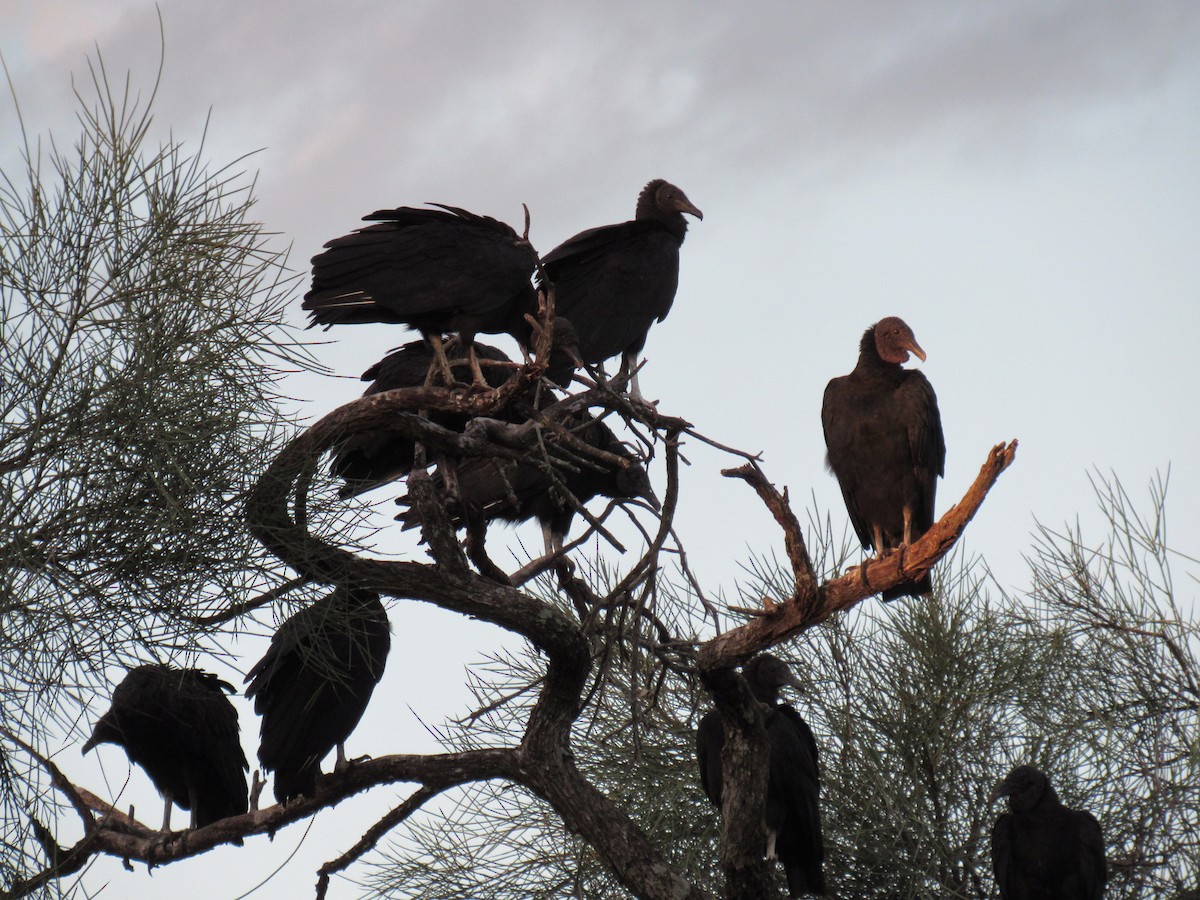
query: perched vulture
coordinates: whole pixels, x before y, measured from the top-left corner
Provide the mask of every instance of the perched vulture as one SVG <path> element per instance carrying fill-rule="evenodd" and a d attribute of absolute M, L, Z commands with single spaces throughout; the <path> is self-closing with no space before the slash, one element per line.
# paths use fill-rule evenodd
<path fill-rule="evenodd" d="M 274 794 L 282 804 L 299 795 L 313 795 L 321 762 L 331 749 L 337 748 L 337 770 L 347 766 L 343 744 L 356 727 L 384 670 L 390 643 L 390 629 L 386 612 L 377 593 L 339 586 L 330 594 L 286 619 L 277 631 L 265 656 L 248 672 L 246 696 L 254 699 L 256 712 L 262 717 L 259 756 L 263 769 L 275 771 Z"/>
<path fill-rule="evenodd" d="M 331 465 L 331 474 L 344 480 L 340 495 L 345 498 L 355 496 L 404 476 L 411 470 L 414 459 L 414 441 L 394 431 L 372 430 L 352 435 L 338 447 Z M 429 344 L 417 340 L 394 350 L 363 373 L 362 381 L 373 381 L 363 395 L 368 396 L 397 388 L 422 386 L 435 356 Z M 462 433 L 470 417 L 463 413 L 432 410 L 428 416 L 430 421 L 445 428 Z M 488 385 L 498 388 L 512 373 L 512 368 L 483 365 L 481 369 Z M 478 360 L 510 363 L 509 357 L 497 348 L 476 342 L 475 350 Z M 455 378 L 462 377 L 461 369 L 455 365 L 452 370 Z"/>
<path fill-rule="evenodd" d="M 448 381 L 450 374 L 441 345 L 441 333 L 457 332 L 463 341 L 476 383 L 485 384 L 472 352 L 475 333 L 508 333 L 528 346 L 530 327 L 523 317 L 537 312 L 536 294 L 531 279 L 538 262 L 534 248 L 507 224 L 454 207 L 433 204 L 439 209 L 400 208 L 375 212 L 363 218 L 374 223 L 326 243 L 324 251 L 313 258 L 313 283 L 301 306 L 310 313 L 312 324 L 400 323 L 416 329 L 429 341 L 442 372 Z"/>
<path fill-rule="evenodd" d="M 822 412 L 828 466 L 836 476 L 852 522 L 863 547 L 881 555 L 907 546 L 924 534 L 933 523 L 937 480 L 944 472 L 945 446 L 936 395 L 922 372 L 901 368 L 911 352 L 923 361 L 926 357 L 908 325 L 897 317 L 887 317 L 866 330 L 862 337 L 857 365 L 849 375 L 832 379 L 825 390 Z M 931 593 L 932 585 L 929 576 L 899 585 L 883 593 L 885 601 L 906 595 L 917 596 Z"/>
<path fill-rule="evenodd" d="M 1098 820 L 1086 811 L 1073 810 L 1062 804 L 1045 774 L 1028 764 L 1013 769 L 997 787 L 991 799 L 1008 796 L 1010 811 L 1001 815 L 993 828 L 991 841 L 994 872 L 1002 900 L 1097 900 L 1102 896 L 1107 877 L 1104 841 Z"/>
<path fill-rule="evenodd" d="M 783 686 L 803 687 L 781 659 L 764 652 L 743 666 L 743 675 L 756 699 L 771 707 L 766 723 L 770 752 L 765 818 L 768 836 L 767 859 L 778 858 L 784 867 L 791 897 L 805 893 L 824 895 L 825 886 L 822 868 L 824 852 L 820 821 L 818 749 L 811 729 L 795 709 L 779 702 L 779 691 Z M 722 718 L 714 709 L 701 718 L 697 735 L 696 749 L 702 787 L 712 803 L 721 808 L 723 779 L 721 754 L 725 739 Z"/>
<path fill-rule="evenodd" d="M 214 675 L 198 669 L 178 669 L 150 663 L 131 670 L 113 692 L 111 707 L 98 721 L 81 751 L 85 754 L 101 742 L 123 746 L 131 762 L 143 768 L 165 801 L 163 831 L 169 831 L 171 803 L 191 812 L 190 827 L 196 828 L 248 811 L 247 762 L 240 744 L 237 712 L 226 695 L 235 689 Z"/>
<path fill-rule="evenodd" d="M 477 457 L 456 462 L 457 497 L 447 497 L 447 510 L 454 525 L 479 533 L 488 522 L 498 520 L 516 524 L 536 517 L 542 527 L 547 553 L 559 550 L 577 510 L 565 491 L 581 504 L 599 495 L 615 499 L 644 499 L 657 509 L 658 505 L 645 469 L 605 423 L 583 412 L 563 423 L 582 443 L 618 459 L 601 459 L 568 445 L 547 442 L 557 476 L 557 481 L 539 464 L 541 453 L 534 449 L 525 460 Z M 408 529 L 420 525 L 419 515 L 406 496 L 396 502 L 409 508 L 395 517 Z M 438 489 L 446 490 L 440 469 L 433 478 Z"/>
<path fill-rule="evenodd" d="M 335 453 L 330 473 L 345 480 L 345 485 L 340 492 L 342 497 L 355 496 L 404 476 L 412 469 L 415 445 L 412 440 L 396 432 L 383 429 L 356 434 L 344 441 Z M 367 396 L 398 388 L 415 387 L 423 385 L 434 354 L 427 343 L 417 341 L 392 351 L 363 374 L 360 380 L 373 382 L 363 394 Z M 568 386 L 579 363 L 574 330 L 568 320 L 560 317 L 554 320 L 552 342 L 546 377 L 561 387 Z M 481 365 L 486 382 L 493 387 L 501 386 L 512 374 L 514 365 L 505 353 L 494 347 L 476 342 L 475 347 L 477 358 L 502 365 Z M 429 420 L 445 428 L 462 433 L 469 419 L 467 414 L 434 410 L 429 413 Z M 511 405 L 512 421 L 525 421 L 527 407 L 523 402 L 533 398 L 531 390 L 528 395 L 517 395 Z M 454 378 L 463 377 L 459 366 L 454 366 Z"/>
<path fill-rule="evenodd" d="M 542 257 L 544 277 L 555 286 L 555 311 L 571 320 L 578 334 L 580 353 L 585 363 L 598 364 L 616 355 L 622 355 L 621 373 L 633 371 L 652 324 L 665 318 L 674 300 L 678 281 L 680 247 L 688 231 L 683 212 L 702 220 L 702 212 L 690 202 L 682 190 L 658 178 L 648 183 L 639 196 L 633 221 L 590 229 L 570 238 Z M 640 398 L 635 374 L 631 384 L 631 394 Z"/>

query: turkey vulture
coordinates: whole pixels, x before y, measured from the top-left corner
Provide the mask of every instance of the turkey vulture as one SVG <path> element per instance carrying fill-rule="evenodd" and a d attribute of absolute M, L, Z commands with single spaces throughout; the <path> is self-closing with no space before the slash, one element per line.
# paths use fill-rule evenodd
<path fill-rule="evenodd" d="M 688 230 L 683 212 L 702 220 L 702 212 L 690 202 L 682 190 L 659 178 L 648 183 L 638 197 L 634 220 L 587 230 L 565 241 L 542 258 L 544 278 L 554 284 L 556 312 L 570 319 L 578 333 L 580 353 L 585 363 L 598 364 L 618 354 L 622 356 L 621 374 L 631 373 L 653 323 L 664 319 L 672 306 L 678 282 L 679 250 Z M 631 395 L 640 398 L 636 374 L 632 375 Z"/>
<path fill-rule="evenodd" d="M 944 473 L 945 445 L 934 388 L 920 371 L 901 368 L 911 352 L 924 361 L 926 357 L 908 325 L 897 317 L 887 317 L 866 330 L 861 340 L 858 362 L 851 374 L 832 379 L 825 390 L 822 412 L 828 466 L 836 476 L 852 522 L 863 547 L 881 556 L 896 548 L 904 548 L 923 535 L 933 525 L 937 478 Z M 933 588 L 928 575 L 917 581 L 903 583 L 884 592 L 883 600 L 928 594 Z"/>
<path fill-rule="evenodd" d="M 247 761 L 240 744 L 237 712 L 225 694 L 235 688 L 211 674 L 198 669 L 180 669 L 149 663 L 130 670 L 113 692 L 111 708 L 97 721 L 91 736 L 81 750 L 85 754 L 101 742 L 123 746 L 131 762 L 143 768 L 165 801 L 163 831 L 169 831 L 171 803 L 191 812 L 190 828 L 198 828 L 227 817 L 244 813 L 248 810 Z"/>
<path fill-rule="evenodd" d="M 456 462 L 457 497 L 447 497 L 447 510 L 454 525 L 479 533 L 489 521 L 501 520 L 512 524 L 537 518 L 543 530 L 547 553 L 560 550 L 576 511 L 565 490 L 581 504 L 599 495 L 619 500 L 641 498 L 658 508 L 646 470 L 604 422 L 583 411 L 563 423 L 580 440 L 592 448 L 619 458 L 620 462 L 597 459 L 566 446 L 556 446 L 551 439 L 546 441 L 552 462 L 559 464 L 557 480 L 540 465 L 540 451 L 532 451 L 526 460 L 476 457 Z M 414 506 L 396 516 L 408 530 L 421 524 Z M 446 490 L 441 471 L 435 473 L 435 485 Z M 408 497 L 400 497 L 396 503 L 408 506 Z"/>
<path fill-rule="evenodd" d="M 1070 809 L 1062 804 L 1045 774 L 1032 766 L 1022 765 L 1015 767 L 994 791 L 992 801 L 1007 795 L 1010 811 L 999 816 L 992 832 L 993 869 L 1003 900 L 1100 900 L 1107 878 L 1103 835 L 1098 820 L 1089 812 Z"/>
<path fill-rule="evenodd" d="M 778 858 L 784 867 L 791 897 L 806 893 L 824 895 L 825 886 L 822 868 L 824 853 L 820 822 L 818 749 L 811 729 L 794 707 L 779 702 L 779 691 L 783 686 L 803 687 L 779 657 L 763 652 L 743 667 L 743 675 L 755 698 L 771 708 L 765 721 L 770 751 L 765 820 L 768 836 L 767 859 Z M 702 787 L 712 803 L 721 808 L 723 779 L 721 754 L 725 739 L 721 714 L 714 709 L 703 716 L 698 727 L 696 749 Z"/>
<path fill-rule="evenodd" d="M 537 313 L 537 301 L 531 278 L 538 260 L 530 244 L 505 223 L 455 207 L 433 204 L 438 209 L 401 208 L 377 211 L 363 218 L 374 223 L 325 244 L 325 250 L 313 258 L 313 282 L 301 306 L 309 311 L 312 324 L 401 323 L 419 330 L 431 346 L 445 379 L 452 377 L 440 343 L 443 332 L 457 332 L 463 341 L 476 384 L 486 384 L 471 350 L 475 333 L 508 333 L 528 346 L 530 329 L 523 316 Z"/>
<path fill-rule="evenodd" d="M 409 437 L 382 428 L 357 434 L 342 442 L 333 459 L 330 473 L 346 482 L 340 493 L 343 498 L 355 496 L 406 475 L 413 467 L 414 443 Z M 434 354 L 427 343 L 416 341 L 392 351 L 362 374 L 361 380 L 373 382 L 364 393 L 365 397 L 395 388 L 414 387 L 423 385 Z M 554 320 L 550 358 L 545 376 L 563 388 L 569 384 L 579 363 L 574 330 L 568 320 L 559 317 Z M 477 358 L 505 365 L 482 367 L 485 379 L 491 387 L 500 387 L 512 373 L 514 366 L 508 356 L 497 348 L 476 342 L 475 347 Z M 470 417 L 462 413 L 435 410 L 428 413 L 429 420 L 445 428 L 462 433 Z M 533 398 L 532 392 L 514 397 L 508 412 L 512 421 L 526 421 L 528 408 L 523 403 Z M 461 370 L 455 365 L 456 377 Z"/>
<path fill-rule="evenodd" d="M 383 672 L 391 642 L 388 617 L 377 593 L 340 586 L 322 599 L 292 615 L 280 625 L 265 656 L 248 672 L 246 696 L 254 698 L 256 713 L 262 716 L 259 759 L 264 769 L 275 771 L 274 794 L 282 804 L 299 795 L 312 795 L 322 759 L 336 746 L 338 770 L 346 765 L 343 745 L 358 723 Z"/>

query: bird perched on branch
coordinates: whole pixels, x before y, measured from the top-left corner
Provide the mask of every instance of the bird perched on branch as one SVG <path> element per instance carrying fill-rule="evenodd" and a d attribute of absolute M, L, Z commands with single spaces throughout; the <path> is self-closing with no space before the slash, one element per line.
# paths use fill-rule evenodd
<path fill-rule="evenodd" d="M 313 795 L 321 761 L 336 746 L 338 771 L 348 766 L 343 745 L 363 715 L 376 685 L 382 677 L 390 647 L 390 625 L 378 593 L 340 585 L 325 597 L 291 616 L 280 625 L 265 656 L 248 672 L 246 696 L 254 699 L 255 710 L 262 718 L 258 756 L 264 770 L 274 770 L 274 795 L 282 804 L 299 795 Z"/>
<path fill-rule="evenodd" d="M 641 498 L 658 510 L 659 505 L 644 467 L 604 422 L 585 412 L 576 412 L 561 424 L 576 440 L 568 441 L 547 428 L 544 433 L 545 456 L 537 446 L 520 459 L 475 457 L 455 462 L 456 493 L 448 492 L 441 469 L 434 476 L 435 487 L 446 495 L 445 508 L 454 526 L 467 529 L 470 542 L 477 546 L 482 542 L 487 523 L 498 520 L 515 524 L 535 517 L 541 525 L 547 554 L 559 551 L 579 506 L 597 496 L 628 500 Z M 408 508 L 396 516 L 407 530 L 421 525 L 419 511 L 406 495 L 395 502 Z"/>
<path fill-rule="evenodd" d="M 396 431 L 383 428 L 353 434 L 338 446 L 331 465 L 331 474 L 346 481 L 339 494 L 344 498 L 358 495 L 408 474 L 413 465 L 415 445 L 412 439 Z M 426 342 L 411 342 L 390 353 L 363 373 L 361 380 L 372 382 L 363 395 L 369 396 L 393 389 L 423 386 L 434 354 Z M 576 369 L 580 366 L 574 330 L 568 320 L 556 316 L 552 329 L 552 342 L 545 377 L 561 387 L 569 385 Z M 498 389 L 512 374 L 517 367 L 504 352 L 494 347 L 476 342 L 475 349 L 488 385 Z M 528 418 L 536 387 L 512 396 L 507 409 L 500 412 L 512 421 L 523 421 Z M 430 421 L 447 429 L 461 433 L 472 417 L 460 412 L 432 410 L 427 414 Z M 445 346 L 452 350 L 459 345 L 456 338 Z M 454 366 L 455 378 L 462 375 L 461 367 Z"/>
<path fill-rule="evenodd" d="M 578 334 L 580 353 L 586 363 L 597 364 L 621 354 L 621 375 L 632 374 L 631 394 L 640 399 L 636 373 L 636 357 L 645 344 L 651 325 L 666 318 L 672 305 L 678 284 L 680 247 L 688 231 L 684 212 L 702 220 L 703 214 L 678 187 L 658 178 L 649 182 L 638 196 L 634 220 L 587 230 L 566 240 L 543 257 L 541 277 L 554 284 L 556 311 L 571 320 Z"/>
<path fill-rule="evenodd" d="M 995 789 L 991 800 L 1008 797 L 1009 812 L 1002 814 L 993 827 L 991 842 L 994 872 L 1002 900 L 1100 900 L 1107 878 L 1104 841 L 1100 825 L 1092 813 L 1068 808 L 1059 799 L 1047 776 L 1033 766 L 1022 765 L 1014 768 Z"/>
<path fill-rule="evenodd" d="M 172 803 L 191 812 L 190 827 L 196 828 L 248 811 L 247 761 L 240 745 L 237 712 L 226 695 L 235 689 L 214 675 L 198 669 L 179 669 L 151 663 L 130 670 L 113 692 L 111 706 L 96 723 L 92 734 L 81 750 L 85 754 L 102 742 L 123 746 L 131 762 L 143 768 L 165 801 L 162 831 L 169 831 Z"/>
<path fill-rule="evenodd" d="M 791 897 L 806 893 L 823 895 L 825 891 L 823 872 L 824 851 L 820 820 L 819 801 L 820 781 L 817 745 L 811 729 L 794 707 L 780 703 L 779 692 L 785 685 L 803 690 L 802 684 L 781 659 L 763 652 L 743 666 L 743 676 L 755 699 L 769 707 L 765 723 L 769 745 L 768 782 L 764 817 L 768 838 L 766 858 L 779 859 L 785 870 Z M 723 721 L 719 712 L 714 709 L 701 718 L 697 734 L 696 750 L 702 787 L 712 803 L 721 808 L 724 781 L 721 756 L 725 741 Z"/>
<path fill-rule="evenodd" d="M 419 330 L 430 344 L 443 377 L 450 383 L 451 373 L 442 346 L 442 333 L 457 332 L 463 342 L 476 386 L 487 386 L 472 350 L 475 333 L 508 333 L 528 347 L 531 329 L 524 315 L 537 313 L 537 299 L 531 278 L 539 260 L 528 241 L 505 223 L 455 207 L 433 204 L 438 209 L 401 208 L 377 211 L 363 218 L 374 223 L 325 244 L 325 251 L 314 257 L 312 286 L 304 298 L 302 308 L 309 311 L 312 324 L 400 323 Z"/>
<path fill-rule="evenodd" d="M 828 465 L 837 478 L 850 518 L 864 549 L 873 549 L 877 557 L 906 548 L 933 525 L 937 480 L 944 472 L 945 446 L 937 400 L 932 386 L 921 372 L 901 367 L 912 352 L 923 361 L 927 358 L 908 325 L 897 317 L 887 317 L 867 329 L 861 338 L 858 362 L 851 374 L 832 379 L 825 390 L 822 413 Z M 903 583 L 883 593 L 884 601 L 905 595 L 918 596 L 933 591 L 929 575 L 916 581 Z"/>

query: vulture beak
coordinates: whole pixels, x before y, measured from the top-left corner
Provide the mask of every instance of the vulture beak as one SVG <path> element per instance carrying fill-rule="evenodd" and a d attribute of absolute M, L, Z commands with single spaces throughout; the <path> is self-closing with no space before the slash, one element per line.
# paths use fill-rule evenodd
<path fill-rule="evenodd" d="M 997 783 L 995 788 L 989 798 L 989 803 L 993 803 L 1010 794 L 1012 790 L 1012 786 L 1007 777 Z"/>
<path fill-rule="evenodd" d="M 926 354 L 916 341 L 915 338 L 912 339 L 907 348 L 923 362 L 926 361 Z"/>
<path fill-rule="evenodd" d="M 701 210 L 685 198 L 680 198 L 678 202 L 679 211 L 691 214 L 699 220 L 703 220 L 703 214 Z"/>

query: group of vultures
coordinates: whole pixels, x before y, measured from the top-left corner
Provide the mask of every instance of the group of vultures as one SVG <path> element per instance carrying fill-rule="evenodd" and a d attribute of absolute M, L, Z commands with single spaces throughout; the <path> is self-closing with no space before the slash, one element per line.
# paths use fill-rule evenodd
<path fill-rule="evenodd" d="M 687 215 L 703 216 L 679 187 L 654 179 L 640 192 L 633 220 L 581 231 L 539 259 L 528 239 L 503 222 L 449 206 L 381 210 L 364 217 L 368 225 L 329 242 L 313 260 L 312 286 L 302 301 L 314 325 L 399 324 L 419 331 L 422 338 L 394 350 L 364 373 L 368 395 L 399 388 L 441 387 L 470 392 L 498 388 L 519 368 L 503 351 L 474 340 L 477 334 L 508 334 L 528 359 L 550 328 L 550 352 L 541 379 L 514 393 L 499 416 L 511 426 L 537 420 L 547 427 L 535 446 L 513 458 L 431 455 L 409 435 L 387 429 L 349 434 L 334 450 L 331 473 L 343 481 L 342 497 L 352 497 L 436 464 L 431 480 L 452 525 L 464 530 L 466 548 L 483 576 L 508 580 L 482 549 L 488 522 L 539 521 L 548 558 L 561 553 L 574 515 L 596 496 L 659 508 L 642 460 L 601 418 L 576 407 L 557 419 L 544 416 L 579 370 L 639 403 L 638 358 L 653 324 L 666 318 L 675 296 Z M 903 368 L 910 355 L 927 358 L 905 321 L 890 316 L 865 329 L 853 372 L 828 382 L 821 411 L 828 458 L 862 547 L 878 555 L 901 553 L 933 525 L 936 481 L 943 474 L 945 447 L 935 392 L 922 372 Z M 383 673 L 390 644 L 388 617 L 377 593 L 344 584 L 283 622 L 265 655 L 248 671 L 246 692 L 261 718 L 259 763 L 274 776 L 274 793 L 280 804 L 315 793 L 323 759 L 336 748 L 336 770 L 349 766 L 343 749 Z M 83 750 L 104 742 L 119 744 L 143 768 L 166 801 L 163 830 L 168 831 L 172 803 L 190 811 L 193 829 L 248 810 L 249 793 L 231 685 L 204 671 L 145 664 L 127 673 Z M 1010 804 L 991 832 L 994 870 L 1002 898 L 1098 899 L 1107 880 L 1103 839 L 1095 817 L 1063 806 L 1043 772 L 1019 765 L 994 790 Z M 818 743 L 799 712 L 780 701 L 780 689 L 801 683 L 781 660 L 765 652 L 746 663 L 740 675 L 765 710 L 769 748 L 765 856 L 782 862 L 790 895 L 825 894 Z M 722 806 L 724 724 L 715 709 L 701 719 L 695 741 L 701 787 L 714 805 Z M 471 423 L 466 414 L 433 410 L 425 418 L 444 429 L 463 434 Z M 928 595 L 933 588 L 928 576 L 888 589 L 883 598 Z M 399 519 L 406 528 L 421 526 L 420 505 L 401 496 Z M 619 355 L 620 372 L 608 381 L 601 365 Z M 544 315 L 552 288 L 554 315 Z"/>

